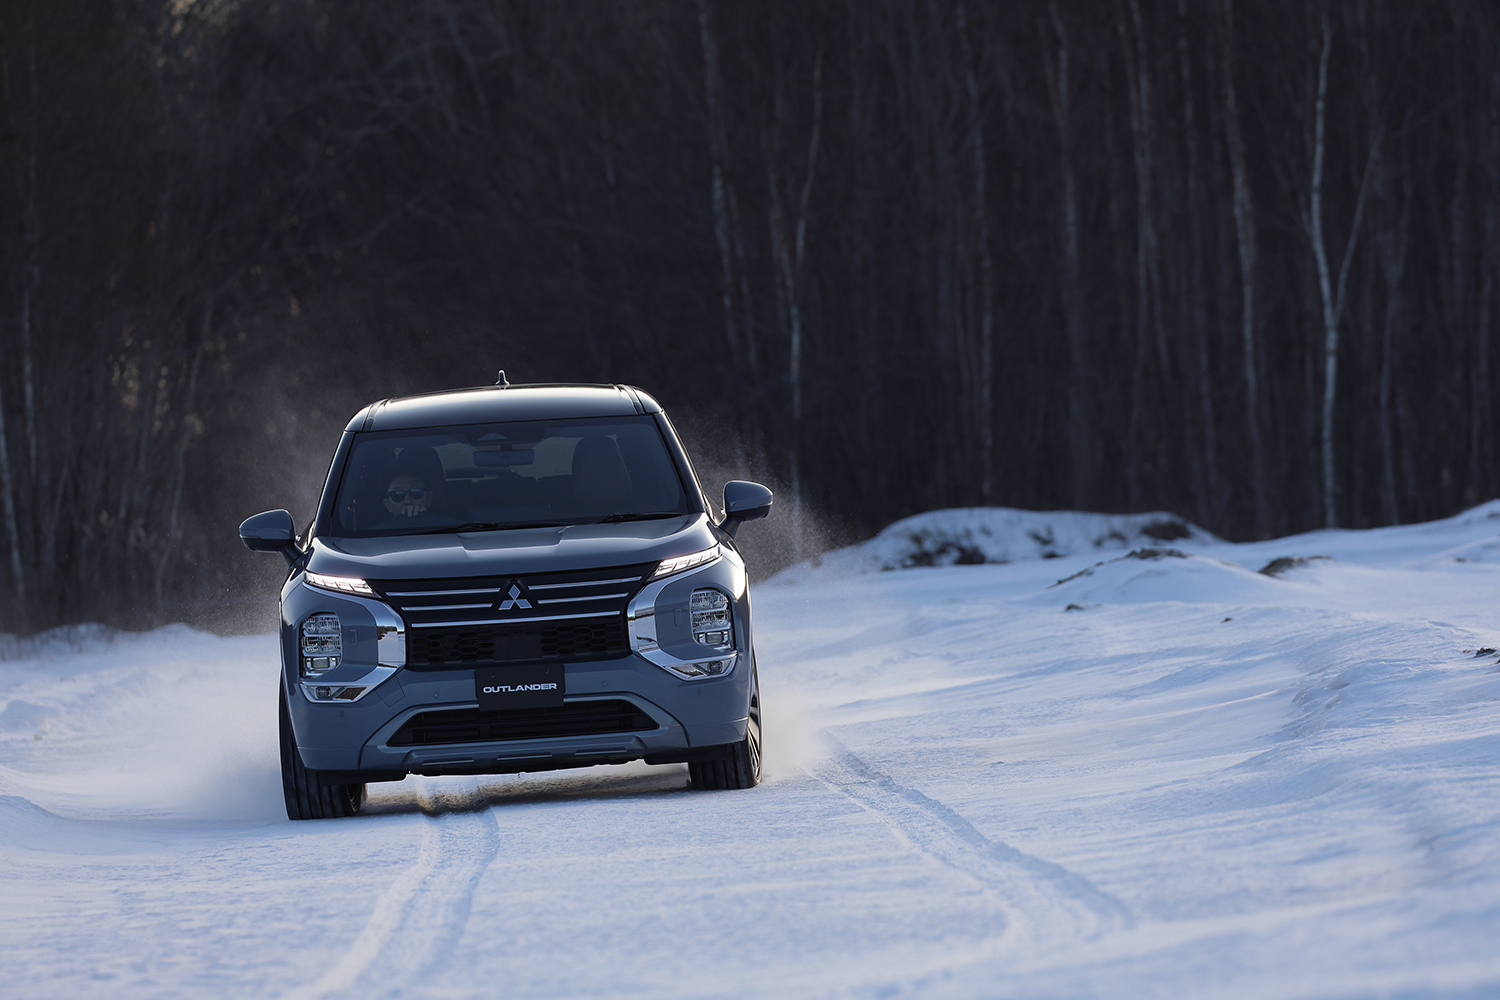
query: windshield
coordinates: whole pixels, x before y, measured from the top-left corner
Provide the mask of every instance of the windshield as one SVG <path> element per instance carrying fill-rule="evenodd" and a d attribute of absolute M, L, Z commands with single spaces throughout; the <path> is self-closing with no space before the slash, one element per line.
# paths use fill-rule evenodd
<path fill-rule="evenodd" d="M 655 422 L 649 415 L 455 426 L 359 434 L 350 452 L 333 511 L 333 536 L 348 537 L 432 533 L 648 519 L 690 513 L 688 495 Z"/>

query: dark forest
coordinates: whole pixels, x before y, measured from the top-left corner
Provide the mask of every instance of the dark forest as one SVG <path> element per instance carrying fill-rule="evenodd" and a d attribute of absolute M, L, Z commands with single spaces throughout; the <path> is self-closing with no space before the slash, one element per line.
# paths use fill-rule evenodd
<path fill-rule="evenodd" d="M 370 399 L 495 380 L 630 382 L 658 396 L 713 474 L 759 477 L 852 540 L 919 510 L 968 505 L 1176 512 L 1232 540 L 1331 526 L 1364 527 L 1440 517 L 1496 495 L 1496 314 L 1500 297 L 1500 9 L 1480 0 L 1053 0 L 633 0 L 629 3 L 525 0 L 10 0 L 0 23 L 0 630 L 27 632 L 68 621 L 245 623 L 232 610 L 281 570 L 239 548 L 238 521 L 282 505 L 307 519 L 343 423 Z"/>

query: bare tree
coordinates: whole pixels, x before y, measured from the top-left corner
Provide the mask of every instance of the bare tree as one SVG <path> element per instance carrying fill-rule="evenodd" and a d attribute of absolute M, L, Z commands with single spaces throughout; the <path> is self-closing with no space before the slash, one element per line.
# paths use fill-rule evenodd
<path fill-rule="evenodd" d="M 988 161 L 985 142 L 983 105 L 970 40 L 970 33 L 964 1 L 958 0 L 955 12 L 955 22 L 963 60 L 965 89 L 968 100 L 967 142 L 972 156 L 973 186 L 973 213 L 975 225 L 975 254 L 979 260 L 977 349 L 971 351 L 969 370 L 978 387 L 970 391 L 972 419 L 978 430 L 979 470 L 979 498 L 988 505 L 994 498 L 994 450 L 995 446 L 993 405 L 995 320 L 993 263 L 990 248 L 989 199 L 987 185 Z"/>
<path fill-rule="evenodd" d="M 735 310 L 733 301 L 734 279 L 727 173 L 729 168 L 729 157 L 724 129 L 717 43 L 710 27 L 707 0 L 696 0 L 704 66 L 704 84 L 713 164 L 712 191 L 715 237 L 719 251 L 723 284 L 722 297 L 726 345 L 732 358 L 738 365 L 741 355 L 739 339 L 735 327 Z"/>
<path fill-rule="evenodd" d="M 1322 20 L 1322 45 L 1318 67 L 1310 198 L 1304 221 L 1315 259 L 1322 310 L 1324 379 L 1320 429 L 1320 445 L 1324 518 L 1324 527 L 1337 527 L 1337 504 L 1334 450 L 1334 421 L 1338 374 L 1339 328 L 1342 318 L 1350 266 L 1358 236 L 1369 180 L 1378 161 L 1382 129 L 1377 129 L 1359 185 L 1355 208 L 1335 287 L 1331 280 L 1329 258 L 1323 227 L 1323 184 L 1326 149 L 1327 88 L 1328 66 L 1332 45 L 1332 31 L 1326 12 Z"/>
<path fill-rule="evenodd" d="M 1074 118 L 1071 87 L 1071 49 L 1067 30 L 1055 0 L 1050 0 L 1048 14 L 1056 48 L 1055 60 L 1049 46 L 1047 79 L 1051 106 L 1058 138 L 1058 161 L 1062 194 L 1061 237 L 1063 256 L 1060 287 L 1069 362 L 1067 381 L 1068 444 L 1071 461 L 1071 504 L 1078 509 L 1084 509 L 1093 491 L 1088 419 L 1085 404 L 1089 368 L 1083 342 L 1084 305 L 1081 272 L 1081 243 L 1078 183 L 1074 163 Z"/>
<path fill-rule="evenodd" d="M 636 381 L 658 392 L 688 430 L 727 457 L 765 455 L 765 475 L 790 487 L 800 556 L 807 555 L 811 505 L 830 501 L 855 536 L 922 509 L 969 503 L 1176 511 L 1228 536 L 1446 514 L 1493 489 L 1500 111 L 1495 12 L 1482 4 L 1341 0 L 1289 17 L 1295 5 L 1148 4 L 1135 0 L 978 6 L 968 0 L 773 0 L 751 7 L 722 0 L 648 0 L 590 10 L 511 0 L 282 4 L 63 1 L 0 8 L 5 170 L 0 197 L 0 531 L 8 629 L 86 617 L 133 622 L 187 614 L 260 572 L 224 529 L 258 505 L 310 505 L 329 441 L 367 399 L 475 380 L 501 364 L 520 380 Z"/>
<path fill-rule="evenodd" d="M 801 559 L 804 541 L 801 446 L 803 407 L 803 373 L 804 331 L 802 305 L 803 271 L 806 255 L 808 214 L 813 183 L 816 174 L 822 127 L 823 92 L 821 53 L 812 69 L 813 120 L 808 142 L 794 225 L 788 226 L 774 155 L 786 126 L 785 99 L 782 78 L 777 75 L 771 115 L 771 124 L 764 143 L 767 157 L 767 184 L 770 195 L 769 227 L 788 346 L 787 370 L 790 393 L 790 427 L 788 449 L 792 491 L 794 559 Z"/>
<path fill-rule="evenodd" d="M 1261 428 L 1255 308 L 1256 294 L 1255 282 L 1257 246 L 1252 195 L 1249 183 L 1246 145 L 1243 136 L 1236 85 L 1236 34 L 1232 0 L 1223 0 L 1224 26 L 1223 35 L 1225 124 L 1233 178 L 1233 214 L 1240 274 L 1242 370 L 1245 382 L 1245 422 L 1250 454 L 1249 474 L 1252 499 L 1252 529 L 1255 537 L 1263 537 L 1268 528 L 1265 451 Z"/>

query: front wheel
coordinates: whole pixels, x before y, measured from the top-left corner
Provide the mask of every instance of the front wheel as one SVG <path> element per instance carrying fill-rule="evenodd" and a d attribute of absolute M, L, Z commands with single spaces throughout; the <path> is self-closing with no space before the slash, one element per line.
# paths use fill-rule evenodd
<path fill-rule="evenodd" d="M 290 820 L 299 820 L 343 817 L 357 814 L 366 802 L 366 783 L 338 784 L 320 783 L 316 772 L 305 769 L 297 748 L 288 710 L 285 683 L 283 679 L 279 699 L 280 756 L 286 809 Z"/>
<path fill-rule="evenodd" d="M 746 735 L 741 741 L 716 748 L 719 752 L 711 759 L 689 762 L 690 781 L 693 788 L 699 790 L 743 789 L 753 787 L 760 782 L 762 771 L 761 748 L 761 717 L 757 674 L 753 671 Z"/>

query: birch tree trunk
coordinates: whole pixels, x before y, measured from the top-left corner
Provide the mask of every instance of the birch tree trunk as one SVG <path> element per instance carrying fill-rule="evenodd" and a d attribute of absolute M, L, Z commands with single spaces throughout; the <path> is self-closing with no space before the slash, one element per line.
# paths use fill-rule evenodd
<path fill-rule="evenodd" d="M 1122 12 L 1116 19 L 1124 56 L 1129 103 L 1136 196 L 1136 263 L 1137 348 L 1132 395 L 1140 396 L 1150 346 L 1155 346 L 1160 394 L 1167 396 L 1166 403 L 1154 415 L 1159 428 L 1167 422 L 1167 415 L 1176 410 L 1182 394 L 1173 382 L 1171 365 L 1162 322 L 1156 213 L 1153 186 L 1156 182 L 1153 102 L 1145 28 L 1138 0 L 1128 0 L 1130 23 L 1128 27 Z M 1153 446 L 1146 458 L 1153 468 L 1161 468 L 1164 455 L 1164 433 L 1151 435 Z M 1130 438 L 1137 441 L 1143 430 L 1133 419 Z M 1139 408 L 1132 408 L 1133 417 L 1141 417 Z"/>
<path fill-rule="evenodd" d="M 1314 156 L 1312 171 L 1310 205 L 1307 225 L 1317 268 L 1324 330 L 1323 356 L 1324 388 L 1320 428 L 1321 480 L 1324 510 L 1324 526 L 1330 528 L 1337 525 L 1333 444 L 1333 421 L 1337 382 L 1338 323 L 1335 309 L 1322 223 L 1322 182 L 1325 148 L 1327 69 L 1331 48 L 1331 31 L 1326 14 L 1323 18 L 1323 41 L 1319 64 L 1315 116 Z"/>
<path fill-rule="evenodd" d="M 994 281 L 990 242 L 987 190 L 987 161 L 984 137 L 982 104 L 970 44 L 965 4 L 960 0 L 956 9 L 956 20 L 965 70 L 965 84 L 969 106 L 968 141 L 973 159 L 974 184 L 973 209 L 976 225 L 976 250 L 979 262 L 980 308 L 977 358 L 972 359 L 978 369 L 978 398 L 971 401 L 972 414 L 979 430 L 980 499 L 987 506 L 994 500 L 994 427 L 993 404 L 994 354 Z"/>
<path fill-rule="evenodd" d="M 1495 174 L 1500 145 L 1500 65 L 1491 70 L 1487 115 L 1490 169 L 1487 174 L 1487 188 L 1483 212 L 1483 232 L 1478 315 L 1474 331 L 1477 358 L 1474 368 L 1471 414 L 1470 488 L 1482 497 L 1492 491 L 1494 480 L 1494 409 L 1491 352 L 1495 311 L 1497 255 L 1500 251 L 1500 207 L 1496 203 L 1500 195 L 1500 181 Z"/>
<path fill-rule="evenodd" d="M 40 451 L 37 432 L 34 352 L 33 345 L 36 307 L 40 284 L 40 228 L 37 201 L 37 124 L 36 117 L 37 97 L 35 39 L 28 39 L 28 104 L 32 111 L 26 156 L 26 178 L 23 199 L 23 219 L 25 252 L 21 330 L 23 400 L 30 472 L 33 489 L 40 491 L 44 477 L 40 476 L 38 469 Z"/>
<path fill-rule="evenodd" d="M 197 432 L 199 421 L 195 409 L 199 373 L 205 349 L 212 331 L 213 299 L 209 296 L 204 303 L 199 334 L 190 367 L 186 386 L 179 404 L 180 411 L 171 472 L 171 498 L 165 534 L 157 545 L 154 590 L 158 608 L 163 606 L 166 595 L 166 585 L 173 561 L 180 558 L 179 521 L 182 494 L 185 480 L 187 447 Z"/>
<path fill-rule="evenodd" d="M 771 195 L 770 230 L 780 279 L 778 286 L 784 305 L 788 337 L 788 373 L 791 402 L 791 429 L 789 456 L 793 498 L 793 559 L 798 562 L 803 558 L 804 540 L 801 452 L 803 405 L 803 325 L 801 308 L 802 270 L 805 258 L 807 218 L 812 185 L 815 176 L 821 136 L 822 103 L 821 52 L 814 66 L 813 98 L 814 102 L 813 122 L 799 198 L 795 234 L 789 241 L 783 204 L 773 158 L 777 143 L 768 142 L 768 183 Z M 774 111 L 777 133 L 781 129 L 783 106 L 779 79 Z"/>
<path fill-rule="evenodd" d="M 1334 444 L 1334 421 L 1338 371 L 1339 325 L 1341 321 L 1349 270 L 1360 227 L 1369 180 L 1378 161 L 1382 130 L 1377 129 L 1357 194 L 1355 211 L 1335 288 L 1331 274 L 1322 218 L 1322 190 L 1326 142 L 1327 73 L 1332 41 L 1331 27 L 1325 13 L 1322 22 L 1322 49 L 1320 54 L 1315 112 L 1313 162 L 1309 209 L 1305 220 L 1317 268 L 1324 330 L 1323 347 L 1324 388 L 1320 423 L 1321 465 L 1325 527 L 1337 527 L 1337 505 Z"/>
<path fill-rule="evenodd" d="M 19 588 L 22 582 L 19 566 L 30 563 L 38 589 L 45 590 L 51 583 L 53 561 L 37 528 L 43 524 L 48 477 L 46 453 L 38 438 L 35 344 L 35 333 L 41 275 L 40 258 L 41 251 L 37 180 L 39 97 L 36 74 L 35 19 L 30 16 L 27 29 L 25 119 L 12 118 L 13 139 L 24 144 L 14 159 L 15 189 L 20 218 L 20 299 L 17 317 L 21 388 L 22 431 L 25 441 L 26 471 L 23 487 L 14 466 L 6 456 L 6 499 L 8 531 L 13 534 L 12 553 Z M 9 58 L 4 65 L 5 96 L 13 109 L 19 104 L 11 90 Z M 30 551 L 28 559 L 21 552 L 23 538 Z"/>
<path fill-rule="evenodd" d="M 1380 232 L 1377 241 L 1386 287 L 1386 306 L 1381 340 L 1377 398 L 1377 416 L 1380 440 L 1381 462 L 1381 504 L 1382 516 L 1386 524 L 1401 523 L 1396 486 L 1396 463 L 1393 436 L 1392 405 L 1392 385 L 1394 373 L 1394 351 L 1395 329 L 1402 320 L 1403 288 L 1413 192 L 1410 177 L 1408 173 L 1402 185 L 1399 219 L 1394 235 L 1388 228 Z"/>
<path fill-rule="evenodd" d="M 1047 76 L 1059 144 L 1059 164 L 1062 181 L 1062 228 L 1063 258 L 1062 299 L 1069 363 L 1067 390 L 1072 503 L 1074 509 L 1086 509 L 1093 492 L 1092 471 L 1085 401 L 1087 369 L 1083 337 L 1083 308 L 1081 279 L 1078 188 L 1074 161 L 1073 118 L 1070 75 L 1070 49 L 1067 31 L 1055 0 L 1050 0 L 1049 14 L 1057 45 L 1056 60 Z"/>
<path fill-rule="evenodd" d="M 1184 144 L 1186 148 L 1187 212 L 1189 216 L 1186 271 L 1190 290 L 1190 311 L 1197 354 L 1196 377 L 1200 418 L 1201 422 L 1202 487 L 1199 504 L 1202 510 L 1217 510 L 1222 504 L 1218 478 L 1211 363 L 1208 341 L 1209 320 L 1206 302 L 1206 256 L 1203 235 L 1203 207 L 1200 176 L 1202 171 L 1198 154 L 1197 110 L 1194 101 L 1195 89 L 1189 45 L 1187 0 L 1178 0 L 1179 48 L 1178 54 L 1182 87 Z"/>
<path fill-rule="evenodd" d="M 1233 211 L 1242 296 L 1240 322 L 1242 360 L 1246 397 L 1244 418 L 1250 447 L 1250 480 L 1252 499 L 1252 527 L 1255 538 L 1266 538 L 1270 527 L 1267 507 L 1265 451 L 1261 430 L 1259 388 L 1255 322 L 1257 247 L 1252 196 L 1249 184 L 1246 148 L 1241 127 L 1236 86 L 1236 40 L 1232 0 L 1223 0 L 1224 26 L 1225 125 L 1233 180 Z"/>
<path fill-rule="evenodd" d="M 722 289 L 721 294 L 726 345 L 732 365 L 738 369 L 742 362 L 740 342 L 735 323 L 733 249 L 731 243 L 731 224 L 727 186 L 728 154 L 723 117 L 717 41 L 710 26 L 707 0 L 696 0 L 702 51 L 705 65 L 704 76 L 712 165 L 711 195 L 714 219 L 715 240 L 720 254 Z"/>
<path fill-rule="evenodd" d="M 8 547 L 8 561 L 14 584 L 14 601 L 18 610 L 26 605 L 26 581 L 22 563 L 15 500 L 15 480 L 10 460 L 6 427 L 3 379 L 0 379 L 0 499 L 3 503 L 3 510 Z"/>

